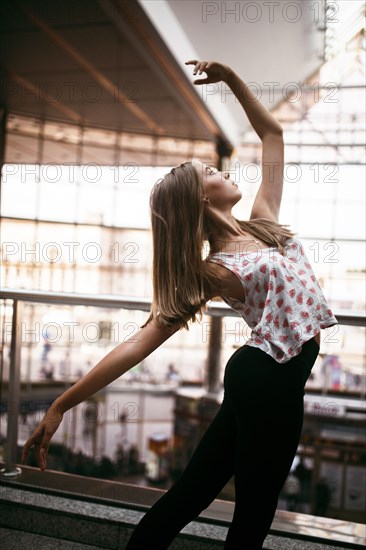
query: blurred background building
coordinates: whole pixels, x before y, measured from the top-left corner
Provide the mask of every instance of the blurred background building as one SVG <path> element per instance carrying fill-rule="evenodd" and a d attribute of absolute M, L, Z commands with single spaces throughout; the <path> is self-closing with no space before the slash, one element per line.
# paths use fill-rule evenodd
<path fill-rule="evenodd" d="M 247 219 L 261 178 L 261 144 L 240 106 L 225 85 L 192 86 L 192 70 L 183 64 L 188 59 L 216 59 L 232 66 L 284 127 L 286 168 L 280 222 L 289 225 L 301 239 L 334 314 L 352 319 L 322 332 L 321 350 L 306 389 L 304 430 L 294 466 L 303 484 L 298 510 L 362 523 L 366 499 L 365 402 L 365 55 L 364 3 L 358 1 L 270 2 L 116 1 L 33 2 L 7 1 L 0 27 L 2 58 L 0 67 L 1 161 L 1 286 L 2 290 L 1 413 L 2 460 L 5 456 L 10 401 L 9 380 L 15 363 L 11 343 L 14 296 L 21 305 L 18 332 L 20 404 L 17 439 L 18 452 L 52 401 L 118 344 L 136 332 L 146 319 L 152 291 L 151 274 L 152 252 L 148 203 L 151 186 L 174 166 L 194 156 L 230 170 L 244 196 L 233 212 L 238 218 Z M 249 338 L 249 327 L 225 306 L 215 302 L 220 312 L 176 334 L 146 360 L 66 415 L 51 444 L 50 467 L 56 470 L 167 488 L 181 471 L 222 399 L 222 378 L 227 358 Z M 316 508 L 321 478 L 330 491 L 328 506 Z M 234 500 L 233 483 L 229 483 L 219 498 Z M 86 298 L 108 298 L 108 304 L 87 302 Z M 279 506 L 286 510 L 286 495 L 282 495 Z M 134 308 L 133 300 L 146 305 Z"/>

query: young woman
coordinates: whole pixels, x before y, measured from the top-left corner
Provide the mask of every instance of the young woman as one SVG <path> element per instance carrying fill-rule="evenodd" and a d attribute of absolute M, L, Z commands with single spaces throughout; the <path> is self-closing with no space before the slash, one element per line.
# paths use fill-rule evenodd
<path fill-rule="evenodd" d="M 273 521 L 279 494 L 295 457 L 302 427 L 304 386 L 319 352 L 320 330 L 338 323 L 329 307 L 302 246 L 292 232 L 278 222 L 283 183 L 284 145 L 281 127 L 267 109 L 259 103 L 246 85 L 231 68 L 220 63 L 194 60 L 186 63 L 194 65 L 194 74 L 206 72 L 207 78 L 195 80 L 195 85 L 222 81 L 229 86 L 239 101 L 262 142 L 263 178 L 248 221 L 237 220 L 230 211 L 242 196 L 238 186 L 229 176 L 195 159 L 173 169 L 153 187 L 150 200 L 153 238 L 153 298 L 150 316 L 137 334 L 111 351 L 89 372 L 55 401 L 23 447 L 22 463 L 32 445 L 41 470 L 46 469 L 49 444 L 66 411 L 84 400 L 119 377 L 145 358 L 178 330 L 197 320 L 195 315 L 202 315 L 208 300 L 219 295 L 232 307 L 240 312 L 252 330 L 249 340 L 233 354 L 226 365 L 224 377 L 224 397 L 221 407 L 201 440 L 181 477 L 144 516 L 132 534 L 126 549 L 166 549 L 183 527 L 209 506 L 231 477 L 235 476 L 235 510 L 224 549 L 260 549 Z M 203 245 L 208 241 L 211 253 L 203 260 Z"/>

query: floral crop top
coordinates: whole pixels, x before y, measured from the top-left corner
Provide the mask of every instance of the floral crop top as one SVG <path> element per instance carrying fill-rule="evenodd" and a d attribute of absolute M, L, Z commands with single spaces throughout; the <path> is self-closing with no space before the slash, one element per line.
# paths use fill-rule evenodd
<path fill-rule="evenodd" d="M 252 330 L 250 337 L 246 344 L 251 346 L 258 347 L 270 355 L 279 363 L 285 363 L 301 352 L 302 344 L 317 334 L 321 330 L 339 323 L 331 310 L 311 266 L 302 244 L 298 239 L 291 238 L 286 241 L 284 256 L 281 255 L 276 247 L 267 248 L 237 253 L 220 252 L 208 255 L 207 260 L 224 266 L 236 274 L 243 285 L 245 297 L 244 302 L 232 298 L 222 297 L 229 306 L 238 311 Z"/>

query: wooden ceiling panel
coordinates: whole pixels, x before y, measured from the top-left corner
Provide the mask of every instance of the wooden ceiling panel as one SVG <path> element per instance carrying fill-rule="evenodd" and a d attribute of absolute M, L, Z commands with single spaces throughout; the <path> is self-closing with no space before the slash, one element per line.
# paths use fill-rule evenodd
<path fill-rule="evenodd" d="M 0 103 L 7 112 L 63 122 L 76 123 L 99 128 L 189 139 L 214 140 L 218 134 L 226 138 L 214 119 L 161 39 L 137 0 L 128 1 L 128 12 L 125 3 L 115 0 L 69 2 L 38 0 L 8 0 L 2 9 L 5 15 L 0 25 L 0 47 L 3 53 L 0 68 Z"/>

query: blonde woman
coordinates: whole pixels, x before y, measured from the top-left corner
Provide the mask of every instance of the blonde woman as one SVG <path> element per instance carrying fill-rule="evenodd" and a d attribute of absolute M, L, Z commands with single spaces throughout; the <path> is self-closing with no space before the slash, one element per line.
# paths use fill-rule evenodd
<path fill-rule="evenodd" d="M 195 84 L 225 82 L 235 94 L 262 142 L 263 179 L 255 199 L 249 221 L 240 221 L 230 212 L 241 197 L 241 192 L 230 176 L 194 159 L 173 169 L 154 185 L 150 199 L 153 241 L 153 298 L 150 316 L 137 335 L 116 347 L 79 381 L 57 398 L 24 446 L 22 458 L 23 463 L 32 445 L 41 470 L 46 469 L 49 444 L 66 411 L 89 397 L 122 375 L 149 355 L 175 333 L 204 312 L 207 301 L 219 295 L 233 308 L 240 312 L 252 330 L 249 340 L 233 354 L 226 365 L 224 377 L 224 397 L 221 407 L 201 440 L 181 477 L 147 512 L 135 529 L 127 545 L 127 550 L 166 549 L 183 527 L 198 516 L 216 497 L 234 474 L 235 478 L 235 512 L 227 535 L 225 549 L 260 549 L 272 523 L 280 492 L 293 462 L 302 429 L 304 386 L 319 352 L 320 330 L 338 323 L 329 307 L 300 241 L 294 237 L 294 233 L 278 222 L 283 184 L 284 145 L 281 127 L 270 113 L 253 95 L 248 87 L 230 67 L 217 62 L 193 60 L 194 74 L 206 73 L 207 77 L 195 80 Z M 204 244 L 208 241 L 211 253 L 203 259 Z"/>

